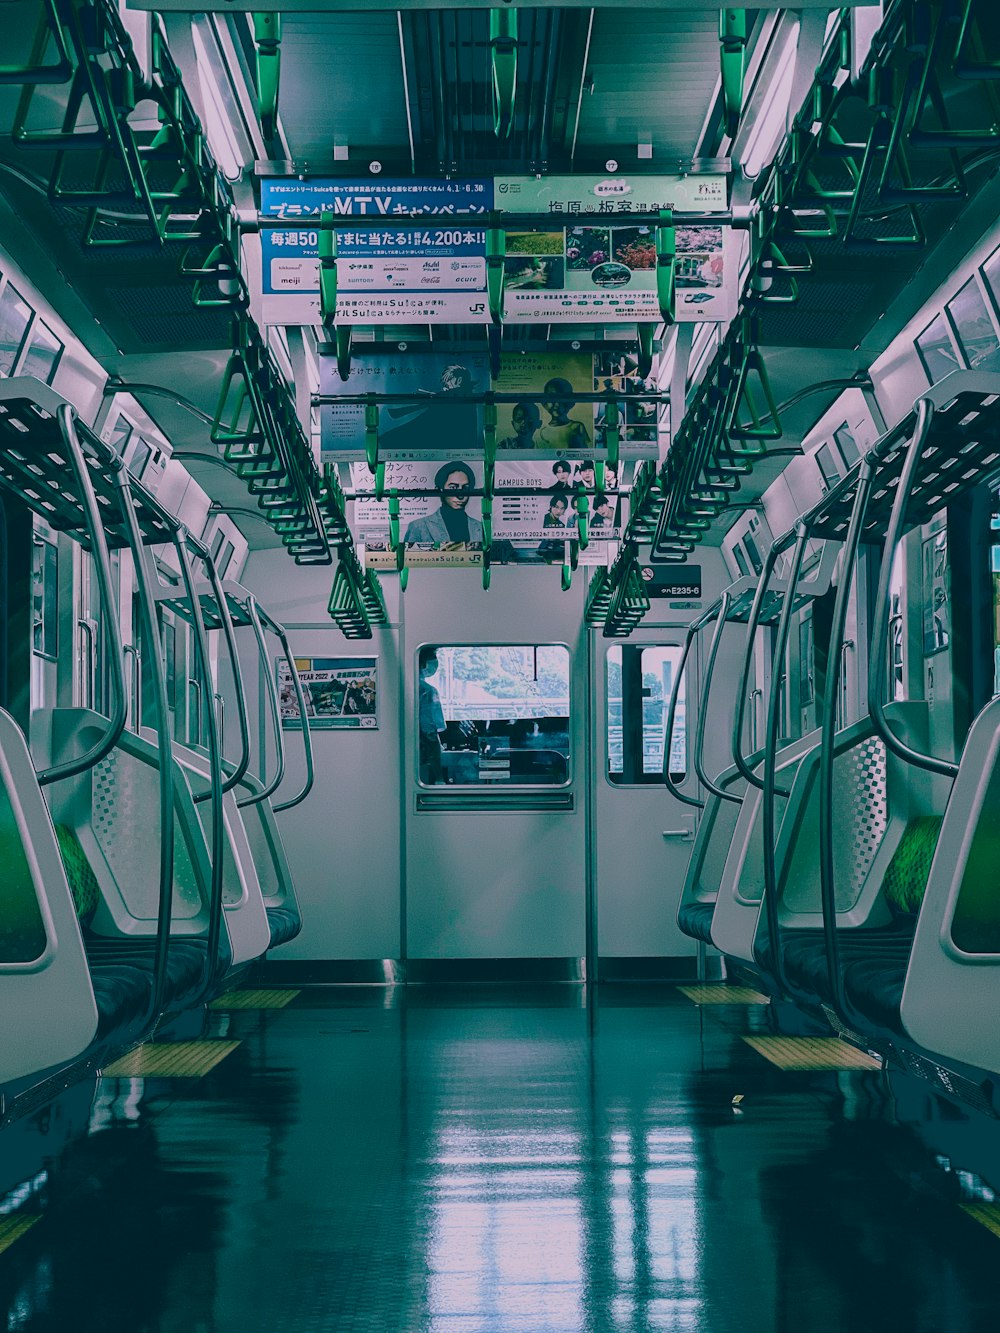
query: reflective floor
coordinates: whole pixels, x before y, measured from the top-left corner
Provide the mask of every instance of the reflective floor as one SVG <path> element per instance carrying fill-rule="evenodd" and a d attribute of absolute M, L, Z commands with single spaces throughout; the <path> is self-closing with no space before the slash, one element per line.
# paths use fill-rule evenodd
<path fill-rule="evenodd" d="M 240 1039 L 238 1049 L 201 1080 L 108 1079 L 71 1088 L 55 1106 L 0 1133 L 0 1216 L 39 1219 L 0 1256 L 0 1330 L 137 1333 L 563 1333 L 653 1330 L 705 1333 L 909 1333 L 998 1329 L 1000 1240 L 961 1206 L 991 1204 L 990 1181 L 1000 1186 L 998 1127 L 934 1098 L 917 1082 L 871 1073 L 786 1073 L 773 1068 L 741 1039 L 774 1023 L 766 1007 L 698 1008 L 670 988 L 607 988 L 588 1010 L 577 987 L 524 991 L 340 988 L 305 991 L 285 1010 L 210 1014 L 203 1034 Z"/>

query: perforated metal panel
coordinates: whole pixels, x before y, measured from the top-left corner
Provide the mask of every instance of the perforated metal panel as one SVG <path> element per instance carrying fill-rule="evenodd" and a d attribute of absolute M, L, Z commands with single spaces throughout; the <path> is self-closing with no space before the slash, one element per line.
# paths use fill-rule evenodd
<path fill-rule="evenodd" d="M 93 779 L 92 828 L 98 844 L 130 913 L 139 920 L 156 919 L 159 887 L 159 777 L 155 767 L 117 749 L 95 768 Z M 174 888 L 173 914 L 177 920 L 197 916 L 201 904 L 199 888 L 188 845 L 175 814 Z"/>
<path fill-rule="evenodd" d="M 259 805 L 246 807 L 243 812 L 245 829 L 265 904 L 272 905 L 284 899 L 284 887 L 279 878 L 271 844 Z"/>
<path fill-rule="evenodd" d="M 857 900 L 885 834 L 888 825 L 886 749 L 883 743 L 874 737 L 835 758 L 833 814 L 835 877 L 838 909 L 847 909 Z"/>

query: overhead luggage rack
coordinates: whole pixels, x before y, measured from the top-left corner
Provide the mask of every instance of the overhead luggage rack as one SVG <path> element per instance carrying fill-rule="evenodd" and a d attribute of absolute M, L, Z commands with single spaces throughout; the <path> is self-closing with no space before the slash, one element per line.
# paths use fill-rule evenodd
<path fill-rule="evenodd" d="M 935 408 L 922 449 L 906 514 L 908 529 L 924 523 L 968 489 L 1000 468 L 1000 374 L 956 370 L 922 396 L 932 402 Z M 908 447 L 917 425 L 916 408 L 873 447 L 870 456 L 877 467 L 860 539 L 868 544 L 884 539 Z M 805 520 L 812 536 L 842 541 L 846 534 L 863 459 L 858 462 Z"/>
<path fill-rule="evenodd" d="M 26 505 L 58 531 L 66 532 L 90 549 L 84 507 L 72 484 L 72 472 L 68 446 L 57 413 L 66 400 L 42 383 L 27 377 L 0 381 L 0 483 L 15 492 Z M 128 546 L 128 532 L 119 508 L 114 473 L 125 465 L 114 451 L 78 420 L 76 426 L 110 549 L 122 549 Z M 153 546 L 170 540 L 177 523 L 138 482 L 130 482 L 137 524 L 144 543 Z"/>

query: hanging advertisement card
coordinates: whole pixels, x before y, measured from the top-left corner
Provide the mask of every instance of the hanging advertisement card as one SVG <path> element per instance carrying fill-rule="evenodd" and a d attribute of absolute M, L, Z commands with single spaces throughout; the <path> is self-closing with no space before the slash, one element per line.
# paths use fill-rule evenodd
<path fill-rule="evenodd" d="M 418 496 L 404 495 L 400 497 L 399 533 L 406 550 L 406 564 L 447 567 L 481 564 L 483 533 L 480 500 L 469 493 L 482 486 L 482 464 L 472 466 L 461 460 L 436 460 L 426 462 L 393 462 L 386 465 L 386 494 L 394 490 L 426 492 Z M 396 554 L 389 549 L 390 527 L 389 502 L 371 497 L 354 501 L 353 527 L 358 540 L 365 546 L 366 564 L 373 568 L 396 568 Z M 352 481 L 355 489 L 370 489 L 372 480 L 365 465 L 352 465 Z"/>
<path fill-rule="evenodd" d="M 324 209 L 366 221 L 353 228 L 337 229 L 337 317 L 346 322 L 382 323 L 489 322 L 486 300 L 485 231 L 477 219 L 493 207 L 492 180 L 351 180 L 281 177 L 261 181 L 261 218 L 288 220 L 288 228 L 261 228 L 263 317 L 265 323 L 316 324 L 321 322 L 319 296 L 319 232 L 315 224 Z M 391 225 L 398 214 L 427 214 L 428 226 L 416 228 Z"/>
<path fill-rule="evenodd" d="M 727 204 L 727 177 L 721 174 L 655 175 L 616 175 L 609 176 L 563 175 L 541 176 L 497 176 L 494 181 L 496 206 L 509 213 L 538 213 L 560 218 L 595 212 L 618 217 L 631 213 L 648 214 L 670 209 L 680 213 L 701 213 L 725 211 Z"/>
<path fill-rule="evenodd" d="M 413 398 L 411 402 L 386 402 L 379 407 L 379 458 L 392 461 L 448 456 L 481 460 L 483 448 L 483 407 L 479 404 L 459 401 L 465 396 L 485 394 L 490 388 L 515 400 L 497 404 L 498 459 L 596 459 L 606 452 L 606 405 L 574 401 L 575 395 L 608 392 L 624 395 L 656 392 L 655 382 L 639 379 L 634 356 L 615 353 L 503 353 L 500 374 L 492 383 L 487 352 L 451 353 L 416 351 L 368 354 L 360 347 L 353 357 L 350 377 L 341 381 L 334 357 L 320 358 L 320 390 L 323 395 L 355 397 L 372 392 Z M 323 462 L 353 461 L 365 456 L 365 407 L 346 403 L 321 407 L 321 446 Z M 619 406 L 620 450 L 624 457 L 657 457 L 657 407 L 655 403 L 622 401 Z"/>
<path fill-rule="evenodd" d="M 338 658 L 296 658 L 296 666 L 303 689 L 310 729 L 376 729 L 378 725 L 378 659 L 374 657 Z M 285 658 L 277 658 L 275 663 L 282 729 L 301 729 L 302 721 L 290 670 Z"/>
<path fill-rule="evenodd" d="M 561 546 L 566 539 L 575 539 L 577 533 L 576 486 L 581 486 L 592 491 L 595 484 L 593 461 L 588 459 L 575 464 L 568 474 L 569 463 L 558 461 L 550 466 L 527 463 L 497 463 L 493 523 L 494 540 L 539 542 L 548 546 L 555 542 Z M 593 539 L 607 539 L 620 537 L 624 504 L 618 495 L 598 492 L 588 495 L 588 531 Z M 617 484 L 617 475 L 606 470 L 605 486 L 613 491 Z"/>
<path fill-rule="evenodd" d="M 561 232 L 514 232 L 507 237 L 505 322 L 579 322 L 599 318 L 605 322 L 659 321 L 660 317 L 656 286 L 656 257 L 653 228 L 646 227 L 592 224 L 568 227 Z M 682 227 L 676 229 L 677 262 L 675 311 L 677 322 L 718 322 L 734 319 L 738 301 L 738 261 L 730 227 Z M 561 253 L 550 253 L 558 243 Z"/>
<path fill-rule="evenodd" d="M 389 460 L 441 458 L 446 452 L 453 457 L 482 458 L 482 408 L 476 404 L 446 400 L 488 391 L 491 382 L 487 352 L 456 354 L 409 351 L 390 356 L 367 356 L 360 347 L 352 359 L 352 369 L 347 381 L 341 380 L 333 357 L 320 358 L 320 392 L 325 395 L 357 395 L 372 392 L 412 397 L 412 402 L 386 403 L 379 408 L 379 458 Z M 346 404 L 321 407 L 321 446 L 323 462 L 346 461 L 365 457 L 365 421 L 363 405 Z"/>

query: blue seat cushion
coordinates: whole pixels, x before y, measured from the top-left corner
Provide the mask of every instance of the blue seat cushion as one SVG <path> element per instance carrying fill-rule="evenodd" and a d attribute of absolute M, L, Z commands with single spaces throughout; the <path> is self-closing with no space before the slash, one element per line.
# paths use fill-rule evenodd
<path fill-rule="evenodd" d="M 886 957 L 865 958 L 850 963 L 845 970 L 844 983 L 846 996 L 852 1007 L 881 1026 L 902 1034 L 901 1006 L 909 956 L 901 959 Z"/>
<path fill-rule="evenodd" d="M 872 929 L 841 930 L 838 934 L 839 954 L 842 968 L 849 969 L 862 960 L 902 967 L 904 974 L 912 943 L 916 923 L 912 917 L 898 917 L 888 926 Z M 787 978 L 794 986 L 825 1001 L 831 1001 L 824 934 L 818 929 L 783 930 L 782 937 L 782 955 Z M 866 1015 L 881 1022 L 873 1013 Z"/>
<path fill-rule="evenodd" d="M 687 936 L 711 944 L 711 926 L 715 908 L 715 902 L 695 902 L 682 903 L 678 913 L 678 927 Z"/>
<path fill-rule="evenodd" d="M 98 1030 L 103 1032 L 104 1022 L 117 1029 L 137 999 L 127 999 L 123 988 L 144 993 L 143 1009 L 148 1002 L 152 988 L 155 957 L 155 942 L 152 938 L 131 939 L 100 937 L 88 932 L 85 942 L 96 997 L 100 977 L 102 995 L 110 1011 Z M 197 1000 L 206 978 L 206 942 L 203 938 L 187 939 L 174 937 L 169 942 L 163 1006 L 173 1010 Z M 142 981 L 126 980 L 126 973 L 137 973 Z"/>
<path fill-rule="evenodd" d="M 274 948 L 292 939 L 298 935 L 301 929 L 301 916 L 295 907 L 267 907 L 267 913 L 270 929 L 270 948 Z"/>
<path fill-rule="evenodd" d="M 148 1011 L 152 995 L 152 975 L 150 971 L 122 964 L 91 964 L 91 978 L 98 1015 L 97 1038 L 102 1041 L 126 1036 L 130 1029 L 136 1029 Z"/>

